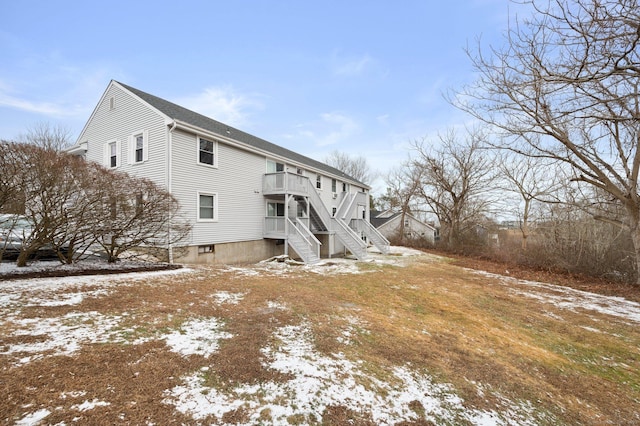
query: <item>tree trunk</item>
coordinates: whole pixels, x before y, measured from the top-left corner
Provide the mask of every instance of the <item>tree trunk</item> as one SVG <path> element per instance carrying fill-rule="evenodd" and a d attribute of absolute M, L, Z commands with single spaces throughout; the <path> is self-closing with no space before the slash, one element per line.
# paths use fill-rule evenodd
<path fill-rule="evenodd" d="M 16 262 L 16 266 L 20 267 L 24 267 L 27 266 L 27 262 L 30 256 L 33 252 L 34 251 L 28 250 L 21 250 L 19 254 Z"/>
<path fill-rule="evenodd" d="M 630 231 L 635 255 L 636 275 L 636 285 L 640 286 L 640 224 L 636 223 L 632 225 Z"/>

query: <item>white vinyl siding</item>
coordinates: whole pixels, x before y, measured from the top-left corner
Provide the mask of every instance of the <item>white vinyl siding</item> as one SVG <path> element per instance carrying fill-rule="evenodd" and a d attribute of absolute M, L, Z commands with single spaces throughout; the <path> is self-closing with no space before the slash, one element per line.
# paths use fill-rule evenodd
<path fill-rule="evenodd" d="M 194 221 L 191 240 L 188 244 L 200 245 L 259 240 L 264 238 L 265 198 L 262 192 L 262 180 L 265 173 L 265 157 L 250 153 L 218 141 L 217 146 L 218 157 L 217 168 L 209 167 L 194 167 L 194 160 L 197 156 L 199 147 L 194 134 L 177 129 L 173 132 L 172 147 L 172 194 L 179 200 L 184 216 Z M 194 193 L 194 188 L 202 194 L 209 193 L 218 195 L 217 222 L 196 222 L 199 209 Z"/>
<path fill-rule="evenodd" d="M 108 166 L 105 143 L 115 140 L 121 141 L 118 151 L 118 169 L 136 176 L 143 176 L 162 186 L 167 188 L 167 158 L 166 154 L 168 127 L 165 122 L 165 118 L 155 110 L 128 92 L 121 89 L 115 84 L 111 84 L 108 88 L 80 136 L 79 140 L 87 141 L 86 159 Z M 144 131 L 143 162 L 133 164 L 129 141 L 130 137 Z M 111 101 L 113 97 L 115 108 L 111 109 Z"/>

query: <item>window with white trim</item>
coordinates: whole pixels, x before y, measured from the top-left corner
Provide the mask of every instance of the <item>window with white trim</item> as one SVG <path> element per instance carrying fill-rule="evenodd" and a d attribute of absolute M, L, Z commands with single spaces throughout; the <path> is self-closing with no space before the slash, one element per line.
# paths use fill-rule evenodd
<path fill-rule="evenodd" d="M 316 188 L 321 190 L 322 188 L 322 177 L 319 173 L 316 177 Z"/>
<path fill-rule="evenodd" d="M 144 144 L 143 146 L 144 139 L 143 135 L 139 134 L 134 137 L 135 141 L 135 162 L 142 162 L 143 160 L 143 150 Z"/>
<path fill-rule="evenodd" d="M 274 202 L 267 202 L 267 217 L 284 217 L 285 213 L 285 207 L 284 203 Z"/>
<path fill-rule="evenodd" d="M 129 137 L 128 148 L 129 164 L 135 164 L 144 162 L 148 160 L 148 131 L 145 130 L 135 133 Z"/>
<path fill-rule="evenodd" d="M 217 168 L 217 143 L 218 142 L 199 137 L 198 140 L 198 163 L 200 164 L 212 166 Z"/>
<path fill-rule="evenodd" d="M 338 192 L 337 191 L 337 183 L 336 179 L 332 179 L 331 184 L 331 191 L 334 193 Z"/>
<path fill-rule="evenodd" d="M 266 168 L 266 172 L 268 173 L 272 173 L 283 172 L 285 168 L 283 163 L 280 163 L 273 160 L 267 159 Z"/>
<path fill-rule="evenodd" d="M 200 193 L 199 191 L 197 200 L 198 202 L 198 221 L 210 222 L 217 221 L 217 194 L 213 193 Z"/>
<path fill-rule="evenodd" d="M 121 150 L 121 145 L 119 140 L 112 140 L 105 143 L 104 150 L 104 163 L 106 167 L 111 168 L 116 168 L 120 166 L 121 162 L 120 154 Z"/>

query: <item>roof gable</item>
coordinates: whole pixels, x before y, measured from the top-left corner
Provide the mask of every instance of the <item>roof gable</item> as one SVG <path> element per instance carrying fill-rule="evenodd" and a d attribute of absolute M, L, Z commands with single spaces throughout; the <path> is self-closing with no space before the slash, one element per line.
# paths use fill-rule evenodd
<path fill-rule="evenodd" d="M 337 177 L 343 178 L 366 188 L 369 186 L 331 166 L 282 147 L 220 122 L 171 102 L 116 81 L 119 86 L 132 93 L 158 111 L 170 118 L 190 125 L 237 141 L 263 152 L 301 164 Z"/>

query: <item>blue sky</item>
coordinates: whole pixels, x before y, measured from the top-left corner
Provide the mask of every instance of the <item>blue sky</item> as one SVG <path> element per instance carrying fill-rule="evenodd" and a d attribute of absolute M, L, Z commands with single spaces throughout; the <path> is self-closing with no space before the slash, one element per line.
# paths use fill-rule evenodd
<path fill-rule="evenodd" d="M 3 1 L 0 31 L 0 139 L 12 139 L 41 122 L 68 127 L 75 141 L 111 78 L 161 97 L 321 161 L 333 150 L 366 157 L 372 168 L 384 173 L 407 157 L 410 143 L 421 138 L 435 139 L 436 134 L 470 119 L 444 101 L 443 92 L 473 81 L 473 73 L 464 49 L 481 37 L 484 45 L 499 43 L 514 5 L 505 0 L 491 0 L 307 1 L 251 0 L 241 1 L 63 1 Z M 383 191 L 381 181 L 374 185 L 374 191 Z"/>

